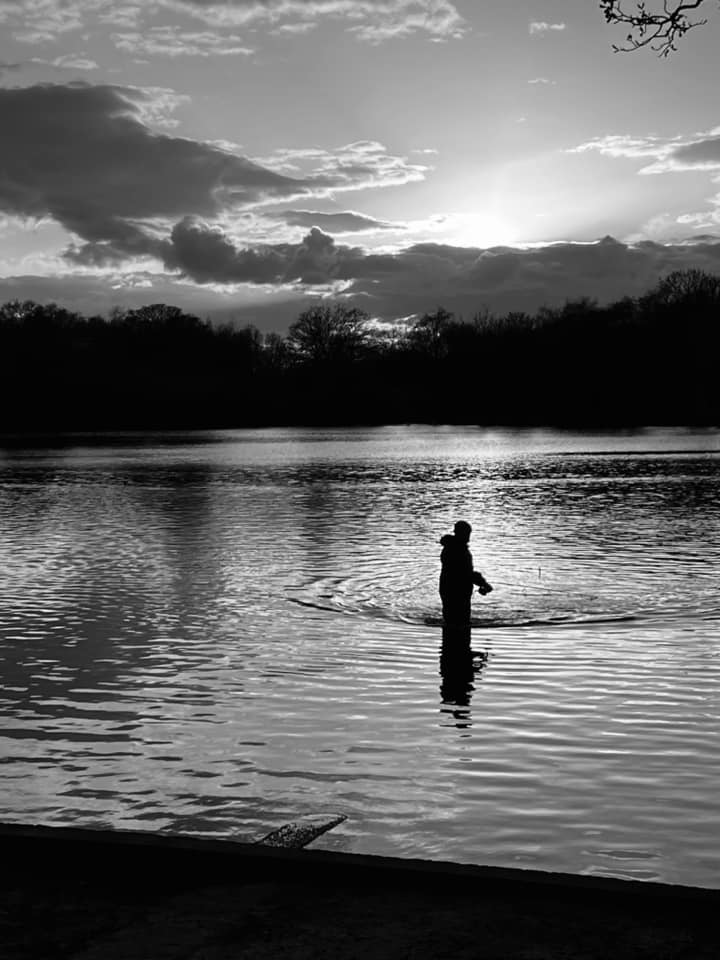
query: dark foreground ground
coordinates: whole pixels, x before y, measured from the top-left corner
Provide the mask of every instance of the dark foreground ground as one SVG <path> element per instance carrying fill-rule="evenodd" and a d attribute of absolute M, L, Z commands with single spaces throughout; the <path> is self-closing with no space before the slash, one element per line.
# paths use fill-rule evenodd
<path fill-rule="evenodd" d="M 8 828 L 0 828 L 3 853 L 0 892 L 0 957 L 4 960 L 171 960 L 264 960 L 268 958 L 453 958 L 545 960 L 623 960 L 627 958 L 707 960 L 720 958 L 719 896 L 658 885 L 646 886 L 584 879 L 487 868 L 463 868 L 307 851 L 255 851 L 249 846 L 232 844 L 229 856 L 219 850 L 221 844 L 189 844 L 179 851 L 133 843 L 129 855 L 103 843 L 84 844 L 85 831 L 69 832 L 62 842 L 29 840 Z"/>

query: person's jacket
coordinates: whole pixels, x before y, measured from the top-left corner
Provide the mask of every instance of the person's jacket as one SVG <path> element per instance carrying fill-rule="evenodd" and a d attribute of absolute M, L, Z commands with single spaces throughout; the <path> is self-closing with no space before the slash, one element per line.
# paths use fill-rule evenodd
<path fill-rule="evenodd" d="M 449 592 L 472 593 L 474 582 L 473 558 L 466 544 L 459 540 L 454 535 L 446 535 L 441 538 L 442 551 L 441 557 L 440 592 Z"/>

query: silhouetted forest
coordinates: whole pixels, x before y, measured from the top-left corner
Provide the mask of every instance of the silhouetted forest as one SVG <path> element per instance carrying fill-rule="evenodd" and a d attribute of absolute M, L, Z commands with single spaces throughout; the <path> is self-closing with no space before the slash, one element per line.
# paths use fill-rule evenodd
<path fill-rule="evenodd" d="M 114 310 L 109 318 L 82 316 L 52 304 L 12 301 L 0 307 L 0 353 L 2 365 L 0 432 L 418 422 L 557 426 L 716 425 L 720 422 L 717 364 L 720 344 L 720 277 L 692 270 L 670 274 L 644 296 L 603 306 L 586 299 L 529 314 L 490 315 L 484 312 L 465 320 L 438 307 L 402 329 L 389 330 L 342 301 L 322 302 L 303 312 L 286 336 L 211 324 L 170 305 L 156 304 L 133 310 Z"/>

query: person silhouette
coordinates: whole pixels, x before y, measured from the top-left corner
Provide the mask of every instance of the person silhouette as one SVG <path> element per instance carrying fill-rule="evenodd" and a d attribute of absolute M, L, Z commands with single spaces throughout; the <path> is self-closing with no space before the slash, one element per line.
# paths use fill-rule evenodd
<path fill-rule="evenodd" d="M 442 548 L 439 588 L 442 604 L 445 626 L 458 627 L 469 626 L 471 618 L 471 599 L 474 585 L 477 585 L 480 593 L 485 595 L 493 589 L 480 572 L 474 570 L 473 559 L 468 546 L 472 530 L 471 525 L 461 519 L 454 524 L 454 533 L 445 535 L 440 540 Z"/>

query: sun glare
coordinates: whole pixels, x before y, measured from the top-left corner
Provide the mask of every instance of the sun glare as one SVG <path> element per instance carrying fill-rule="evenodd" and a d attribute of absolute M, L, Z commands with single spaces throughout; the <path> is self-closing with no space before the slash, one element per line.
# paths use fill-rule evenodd
<path fill-rule="evenodd" d="M 458 213 L 449 215 L 442 223 L 438 224 L 437 240 L 458 246 L 477 247 L 484 248 L 511 244 L 518 239 L 508 222 L 495 215 L 482 212 L 476 213 Z"/>

